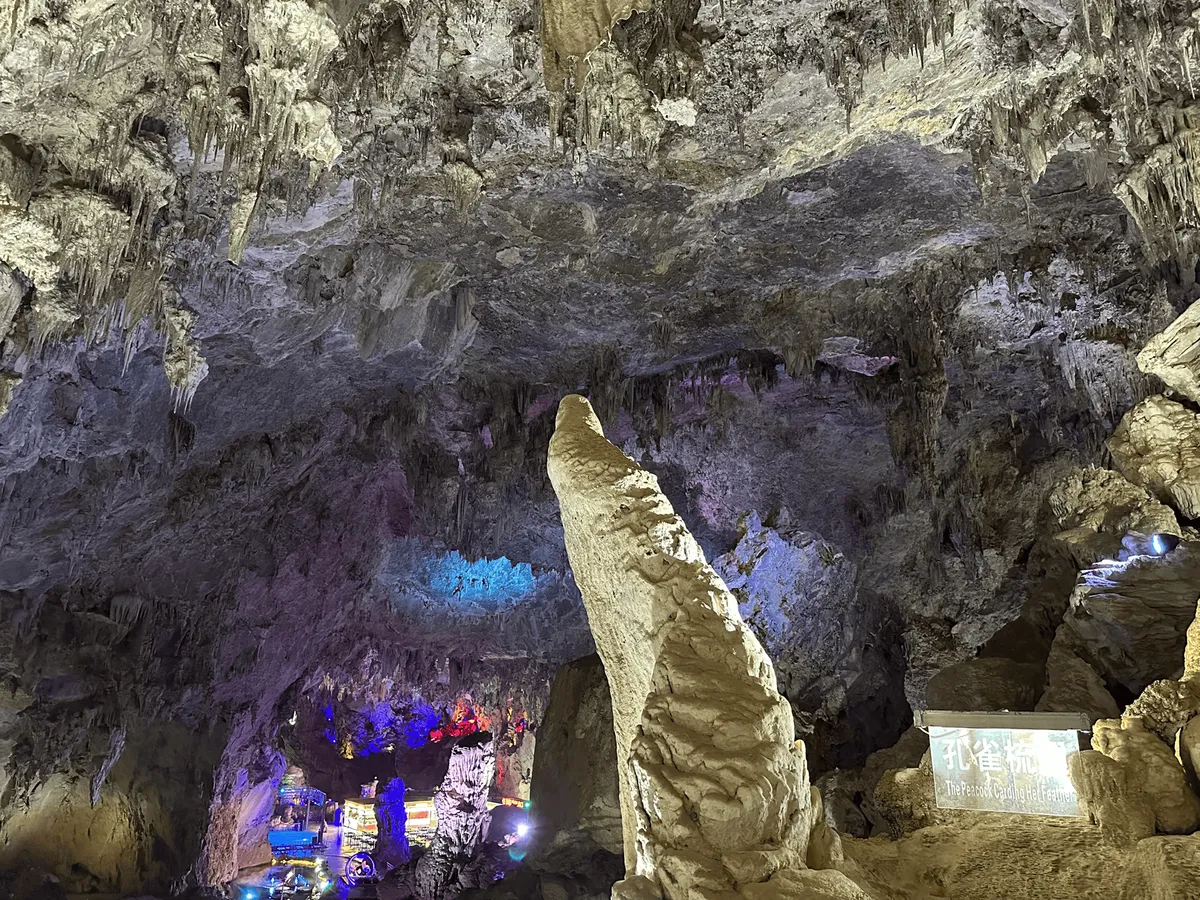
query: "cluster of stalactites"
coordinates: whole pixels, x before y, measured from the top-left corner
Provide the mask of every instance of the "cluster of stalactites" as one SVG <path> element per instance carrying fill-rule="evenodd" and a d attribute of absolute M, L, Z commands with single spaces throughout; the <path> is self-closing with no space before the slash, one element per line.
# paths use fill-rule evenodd
<path fill-rule="evenodd" d="M 44 111 L 30 118 L 29 134 L 18 129 L 0 144 L 0 259 L 11 272 L 12 289 L 4 293 L 16 302 L 0 303 L 0 338 L 4 338 L 4 367 L 17 369 L 52 342 L 82 338 L 89 343 L 106 340 L 115 328 L 124 335 L 127 365 L 148 326 L 167 339 L 165 366 L 179 403 L 191 396 L 207 369 L 187 331 L 193 317 L 183 309 L 162 276 L 171 232 L 164 227 L 163 211 L 173 200 L 177 180 L 165 138 L 142 125 L 157 103 L 152 92 L 142 92 L 87 129 L 85 112 L 78 139 L 46 138 L 36 125 Z M 100 6 L 75 3 L 57 4 L 23 0 L 3 6 L 0 46 L 24 60 L 36 60 L 39 78 L 17 83 L 25 102 L 52 108 L 72 82 L 110 79 L 130 65 L 131 56 L 156 34 L 150 9 L 131 0 Z M 0 372 L 0 415 L 20 378 L 17 371 Z"/>
<path fill-rule="evenodd" d="M 178 47 L 193 43 L 206 47 L 214 65 L 194 67 L 188 73 L 193 80 L 184 93 L 183 116 L 195 164 L 215 153 L 224 153 L 225 175 L 232 175 L 238 193 L 230 217 L 229 259 L 240 263 L 259 204 L 261 187 L 271 168 L 292 154 L 309 163 L 310 180 L 341 155 L 342 146 L 333 129 L 333 110 L 320 97 L 320 85 L 330 60 L 342 44 L 330 15 L 300 0 L 254 0 L 245 7 L 235 8 L 244 15 L 234 22 L 222 22 L 210 0 L 183 9 L 170 43 Z M 245 65 L 228 35 L 244 36 L 252 61 Z M 212 34 L 222 35 L 221 43 L 211 46 Z"/>
<path fill-rule="evenodd" d="M 693 6 L 677 9 L 667 0 L 552 0 L 542 4 L 542 51 L 544 75 L 549 96 L 549 128 L 552 141 L 561 140 L 564 154 L 579 148 L 591 152 L 627 148 L 633 156 L 645 159 L 652 157 L 669 125 L 661 110 L 661 101 L 685 103 L 687 115 L 671 114 L 674 121 L 695 121 L 690 96 L 700 67 L 696 58 L 681 47 L 679 38 L 696 18 Z M 613 32 L 624 23 L 649 30 L 654 36 L 652 58 L 636 58 L 614 41 Z"/>
<path fill-rule="evenodd" d="M 1137 222 L 1144 236 L 1151 259 L 1156 261 L 1171 258 L 1181 261 L 1183 269 L 1194 271 L 1200 256 L 1200 151 L 1200 103 L 1183 108 L 1163 106 L 1160 121 L 1173 121 L 1182 127 L 1163 131 L 1164 143 L 1156 147 L 1117 183 L 1116 193 Z"/>
<path fill-rule="evenodd" d="M 870 0 L 828 0 L 802 27 L 801 41 L 802 55 L 824 74 L 829 85 L 836 93 L 846 112 L 848 125 L 852 112 L 863 92 L 866 72 L 876 64 L 886 66 L 888 58 L 916 54 L 924 65 L 926 51 L 930 46 L 943 48 L 954 28 L 957 3 L 953 0 Z"/>
<path fill-rule="evenodd" d="M 569 79 L 563 92 L 550 95 L 550 129 L 552 137 L 561 137 L 564 150 L 575 147 L 595 152 L 607 147 L 613 151 L 626 146 L 635 157 L 647 158 L 653 154 L 666 128 L 666 123 L 650 104 L 647 94 L 631 63 L 607 43 L 592 53 L 582 82 L 577 85 L 574 78 Z"/>
<path fill-rule="evenodd" d="M 160 0 L 150 5 L 124 2 L 64 18 L 38 0 L 19 0 L 5 8 L 5 43 L 41 60 L 43 70 L 99 78 L 130 47 L 147 36 L 162 49 L 163 80 L 183 95 L 182 114 L 196 164 L 214 152 L 225 152 L 225 174 L 233 176 L 238 195 L 231 213 L 230 258 L 239 260 L 259 205 L 259 190 L 270 166 L 291 153 L 310 162 L 310 178 L 341 154 L 330 107 L 316 99 L 327 61 L 341 43 L 328 13 L 300 0 L 257 0 L 219 10 L 210 0 Z M 0 146 L 0 257 L 33 286 L 22 311 L 30 350 L 37 354 L 48 342 L 83 336 L 89 341 L 104 339 L 115 325 L 124 331 L 127 365 L 141 338 L 143 321 L 165 337 L 164 364 L 176 406 L 187 406 L 208 369 L 190 333 L 194 319 L 161 276 L 170 238 L 161 227 L 161 211 L 171 201 L 177 179 L 165 146 L 130 134 L 143 110 L 132 111 L 133 122 L 116 118 L 97 133 L 85 155 L 85 174 L 67 158 L 63 167 L 77 174 L 70 187 L 34 190 L 34 166 L 20 155 Z M 50 21 L 51 40 L 28 26 L 37 16 Z M 86 38 L 71 39 L 70 29 L 86 26 Z M 247 65 L 238 46 L 254 50 Z M 42 171 L 51 168 L 51 159 L 40 161 Z"/>
<path fill-rule="evenodd" d="M 1142 230 L 1150 260 L 1176 259 L 1190 272 L 1200 257 L 1200 183 L 1197 179 L 1195 130 L 1200 108 L 1195 102 L 1195 71 L 1200 62 L 1200 5 L 1190 0 L 1083 0 L 1067 34 L 1074 53 L 1063 55 L 1061 66 L 1044 69 L 1038 78 L 1013 76 L 1007 87 L 989 98 L 984 107 L 988 123 L 968 142 L 972 147 L 980 180 L 986 182 L 985 167 L 995 153 L 1017 162 L 1032 180 L 1039 179 L 1053 155 L 1068 142 L 1086 147 L 1086 172 L 1091 185 L 1109 181 Z"/>

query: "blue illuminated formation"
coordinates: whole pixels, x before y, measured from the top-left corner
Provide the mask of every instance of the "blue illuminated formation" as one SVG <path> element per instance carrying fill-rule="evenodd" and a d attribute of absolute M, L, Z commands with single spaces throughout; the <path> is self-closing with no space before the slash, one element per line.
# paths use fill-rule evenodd
<path fill-rule="evenodd" d="M 448 597 L 474 602 L 505 604 L 517 601 L 535 590 L 537 581 L 528 563 L 513 564 L 505 556 L 493 560 L 481 559 L 471 563 L 455 550 L 440 557 L 429 561 L 426 566 L 425 579 L 432 590 Z"/>
<path fill-rule="evenodd" d="M 387 856 L 408 859 L 411 851 L 406 836 L 406 826 L 407 814 L 405 801 L 406 789 L 403 780 L 399 778 L 393 778 L 384 787 L 378 796 L 376 809 L 381 845 L 379 849 Z"/>
<path fill-rule="evenodd" d="M 384 751 L 393 741 L 396 723 L 394 713 L 390 702 L 384 701 L 370 706 L 362 711 L 353 735 L 353 742 L 359 756 L 368 756 Z"/>
<path fill-rule="evenodd" d="M 404 614 L 426 616 L 431 608 L 442 607 L 469 615 L 487 615 L 527 603 L 543 595 L 563 591 L 563 575 L 555 570 L 536 572 L 529 562 L 514 562 L 506 557 L 470 561 L 457 551 L 414 538 L 404 538 L 391 543 L 379 578 L 390 587 L 390 602 L 393 612 Z"/>
<path fill-rule="evenodd" d="M 324 736 L 330 743 L 337 744 L 337 733 L 331 728 L 329 728 L 324 731 Z"/>
<path fill-rule="evenodd" d="M 1152 553 L 1157 556 L 1163 556 L 1169 553 L 1179 543 L 1179 539 L 1173 535 L 1155 534 L 1150 539 Z"/>
<path fill-rule="evenodd" d="M 334 711 L 332 702 L 324 707 L 322 711 L 325 717 L 328 721 L 332 721 L 334 717 Z"/>
<path fill-rule="evenodd" d="M 433 706 L 423 699 L 419 699 L 414 703 L 409 718 L 404 727 L 405 740 L 408 747 L 415 749 L 428 744 L 430 732 L 440 724 L 441 716 Z"/>

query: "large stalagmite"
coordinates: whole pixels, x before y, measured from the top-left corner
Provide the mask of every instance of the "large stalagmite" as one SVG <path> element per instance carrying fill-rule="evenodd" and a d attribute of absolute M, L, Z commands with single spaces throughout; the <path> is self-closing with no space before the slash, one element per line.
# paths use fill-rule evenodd
<path fill-rule="evenodd" d="M 814 820 L 819 821 L 819 796 L 810 788 L 803 743 L 795 741 L 791 708 L 778 693 L 772 663 L 739 615 L 737 604 L 663 494 L 656 479 L 608 442 L 588 401 L 574 394 L 561 401 L 547 463 L 560 503 L 568 553 L 611 686 L 621 785 L 627 878 L 613 889 L 613 898 L 719 898 L 793 895 L 811 875 L 843 896 L 854 896 L 852 884 L 837 872 L 804 873 Z M 813 841 L 814 856 L 830 857 L 830 836 L 820 824 L 821 839 Z"/>

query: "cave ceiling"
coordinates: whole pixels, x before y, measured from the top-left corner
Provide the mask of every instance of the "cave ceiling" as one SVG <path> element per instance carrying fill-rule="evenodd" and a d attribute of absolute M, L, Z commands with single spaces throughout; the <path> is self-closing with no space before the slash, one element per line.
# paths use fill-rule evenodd
<path fill-rule="evenodd" d="M 1046 491 L 1067 467 L 1102 460 L 1104 437 L 1149 387 L 1132 354 L 1194 297 L 1196 11 L 1184 0 L 823 0 L 631 3 L 503 0 L 4 0 L 0 11 L 0 551 L 0 584 L 11 623 L 2 666 L 26 687 L 82 670 L 80 690 L 135 715 L 203 720 L 218 708 L 235 736 L 268 723 L 285 691 L 386 679 L 444 685 L 446 659 L 465 687 L 544 684 L 552 666 L 588 652 L 591 642 L 569 571 L 544 457 L 558 398 L 585 389 L 616 440 L 653 470 L 711 557 L 731 549 L 742 514 L 779 510 L 853 559 L 879 642 L 898 649 L 878 667 L 903 679 L 975 650 L 1020 609 L 1027 556 Z M 490 591 L 463 590 L 461 577 L 493 565 Z"/>

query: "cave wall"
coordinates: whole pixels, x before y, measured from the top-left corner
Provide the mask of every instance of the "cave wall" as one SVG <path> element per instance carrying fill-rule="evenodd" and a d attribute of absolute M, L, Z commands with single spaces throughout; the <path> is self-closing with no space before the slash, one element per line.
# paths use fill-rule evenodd
<path fill-rule="evenodd" d="M 554 48 L 578 45 L 540 24 L 588 4 L 343 3 L 66 0 L 16 4 L 0 50 L 0 340 L 0 589 L 3 594 L 0 828 L 22 828 L 22 801 L 50 784 L 90 795 L 63 829 L 91 820 L 90 783 L 111 762 L 106 785 L 146 733 L 181 726 L 223 745 L 210 789 L 215 832 L 197 877 L 227 877 L 257 803 L 240 799 L 270 780 L 269 757 L 300 694 L 373 692 L 542 702 L 556 667 L 593 649 L 544 470 L 556 401 L 583 389 L 619 446 L 655 475 L 711 559 L 734 549 L 747 513 L 807 535 L 855 570 L 851 601 L 871 626 L 844 638 L 843 701 L 817 711 L 808 673 L 779 671 L 818 765 L 852 764 L 895 734 L 935 673 L 1031 626 L 1045 654 L 1067 600 L 1043 546 L 1053 485 L 1078 466 L 1106 461 L 1104 442 L 1125 411 L 1159 388 L 1134 366 L 1133 353 L 1196 297 L 1192 137 L 1190 4 L 825 3 L 603 7 L 579 45 L 597 49 L 581 81 L 558 77 Z M 181 877 L 192 863 L 125 844 L 119 871 Z M 505 590 L 462 591 L 482 571 Z M 149 785 L 128 802 L 158 804 Z"/>
<path fill-rule="evenodd" d="M 130 730 L 123 751 L 108 772 L 93 804 L 91 772 L 47 773 L 26 795 L 22 808 L 8 815 L 0 828 L 0 865 L 6 868 L 38 867 L 54 874 L 68 890 L 80 892 L 167 891 L 177 886 L 196 860 L 207 825 L 206 811 L 212 791 L 212 773 L 224 743 L 222 733 L 199 734 L 181 723 L 146 722 Z"/>

